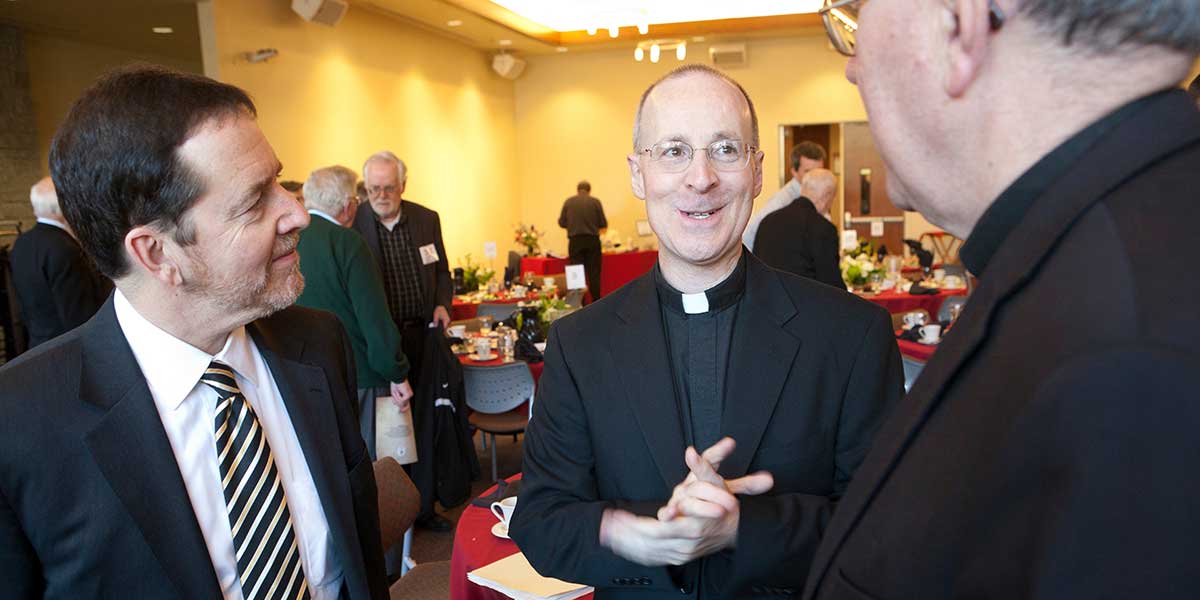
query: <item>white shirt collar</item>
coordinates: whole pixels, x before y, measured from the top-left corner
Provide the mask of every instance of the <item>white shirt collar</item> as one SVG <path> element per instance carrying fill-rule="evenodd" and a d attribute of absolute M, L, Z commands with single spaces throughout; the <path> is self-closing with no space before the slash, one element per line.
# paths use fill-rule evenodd
<path fill-rule="evenodd" d="M 61 229 L 66 232 L 70 234 L 71 232 L 69 228 L 64 224 L 60 222 L 53 219 L 42 217 L 37 217 L 36 222 L 56 227 Z"/>
<path fill-rule="evenodd" d="M 221 351 L 213 356 L 171 335 L 142 316 L 118 288 L 114 295 L 114 307 L 118 321 L 154 397 L 170 410 L 178 409 L 199 380 L 205 370 L 214 359 L 231 366 L 238 375 L 256 385 L 252 341 L 242 325 L 229 334 Z"/>
<path fill-rule="evenodd" d="M 401 214 L 397 213 L 395 217 L 389 220 L 387 220 L 380 218 L 379 221 L 389 232 L 394 230 L 394 228 L 401 218 Z"/>
<path fill-rule="evenodd" d="M 321 217 L 340 227 L 341 223 L 336 219 L 332 216 L 318 209 L 308 209 L 309 214 Z"/>

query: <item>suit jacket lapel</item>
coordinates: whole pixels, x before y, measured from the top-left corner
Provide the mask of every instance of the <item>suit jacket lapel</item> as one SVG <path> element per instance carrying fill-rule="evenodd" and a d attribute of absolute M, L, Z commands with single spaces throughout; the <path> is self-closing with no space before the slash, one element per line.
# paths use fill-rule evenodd
<path fill-rule="evenodd" d="M 100 470 L 137 525 L 143 537 L 176 589 L 179 597 L 219 597 L 221 593 L 208 551 L 167 436 L 144 378 L 118 324 L 111 295 L 95 318 L 86 325 L 89 331 L 84 335 L 79 398 L 107 412 L 99 423 L 87 436 L 86 442 Z"/>
<path fill-rule="evenodd" d="M 290 357 L 303 357 L 304 344 L 290 339 L 292 346 L 287 347 L 277 339 L 258 321 L 247 326 L 273 376 L 292 423 L 319 496 L 335 547 L 339 554 L 348 590 L 369 590 L 365 571 L 360 567 L 365 563 L 357 533 L 352 495 L 346 474 L 348 467 L 336 426 L 337 420 L 333 403 L 334 396 L 322 369 Z"/>
<path fill-rule="evenodd" d="M 1023 286 L 1077 218 L 1117 185 L 1165 156 L 1200 140 L 1200 119 L 1185 93 L 1179 92 L 1163 96 L 1122 123 L 1092 147 L 1060 180 L 1044 192 L 994 256 L 978 289 L 970 299 L 953 330 L 946 337 L 914 385 L 906 401 L 902 402 L 876 438 L 875 446 L 861 466 L 848 493 L 842 501 L 814 561 L 814 566 L 808 587 L 810 592 L 818 585 L 834 556 L 931 412 L 938 406 L 946 387 L 984 340 L 996 308 Z"/>
<path fill-rule="evenodd" d="M 622 323 L 614 330 L 610 340 L 610 371 L 622 380 L 617 385 L 625 390 L 628 401 L 636 415 L 642 434 L 668 491 L 686 477 L 687 469 L 684 461 L 685 441 L 675 397 L 659 302 L 652 274 L 647 274 L 631 283 L 628 296 L 616 312 Z"/>
<path fill-rule="evenodd" d="M 737 444 L 734 453 L 723 462 L 719 471 L 726 479 L 745 475 L 776 406 L 801 342 L 782 327 L 796 312 L 795 306 L 778 281 L 778 277 L 752 255 L 748 255 L 746 287 L 734 328 L 727 369 L 722 418 L 722 434 L 733 437 Z"/>

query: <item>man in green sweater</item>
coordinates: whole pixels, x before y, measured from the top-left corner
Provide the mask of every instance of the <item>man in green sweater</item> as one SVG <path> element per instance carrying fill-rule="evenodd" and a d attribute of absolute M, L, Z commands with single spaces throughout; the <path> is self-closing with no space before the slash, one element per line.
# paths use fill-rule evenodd
<path fill-rule="evenodd" d="M 353 348 L 358 384 L 360 427 L 372 458 L 376 458 L 375 398 L 390 395 L 403 412 L 409 409 L 409 401 L 413 393 L 408 381 L 409 363 L 402 351 L 400 335 L 389 313 L 381 277 L 365 243 L 359 234 L 347 227 L 353 220 L 357 205 L 355 194 L 356 173 L 344 167 L 334 166 L 315 170 L 302 187 L 305 205 L 312 217 L 310 226 L 302 232 L 297 246 L 305 287 L 296 304 L 329 311 L 339 316 Z"/>

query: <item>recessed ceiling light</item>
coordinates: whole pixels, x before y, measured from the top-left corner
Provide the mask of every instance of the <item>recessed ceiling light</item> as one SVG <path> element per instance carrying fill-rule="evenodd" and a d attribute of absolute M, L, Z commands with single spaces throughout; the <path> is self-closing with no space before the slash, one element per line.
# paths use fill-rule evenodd
<path fill-rule="evenodd" d="M 701 42 L 705 41 L 705 36 L 695 36 L 691 38 L 693 42 Z"/>
<path fill-rule="evenodd" d="M 449 27 L 458 27 L 462 25 L 463 21 L 459 19 L 448 20 L 447 25 Z"/>
<path fill-rule="evenodd" d="M 170 34 L 174 32 L 173 28 L 169 27 L 165 27 L 159 26 L 161 27 L 153 27 L 151 32 L 158 34 Z"/>
<path fill-rule="evenodd" d="M 560 53 L 564 53 L 568 52 L 568 48 L 560 46 L 556 48 L 556 52 Z"/>
<path fill-rule="evenodd" d="M 501 46 L 511 46 L 513 42 L 509 39 L 500 39 L 502 40 L 498 40 L 498 44 Z"/>

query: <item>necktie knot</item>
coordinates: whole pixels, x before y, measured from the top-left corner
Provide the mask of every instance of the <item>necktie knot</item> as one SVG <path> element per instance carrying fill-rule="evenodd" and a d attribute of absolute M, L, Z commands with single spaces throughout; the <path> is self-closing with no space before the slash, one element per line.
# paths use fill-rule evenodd
<path fill-rule="evenodd" d="M 207 385 L 216 390 L 222 400 L 231 396 L 241 394 L 235 378 L 233 369 L 227 365 L 217 361 L 213 361 L 206 369 L 200 380 Z"/>

